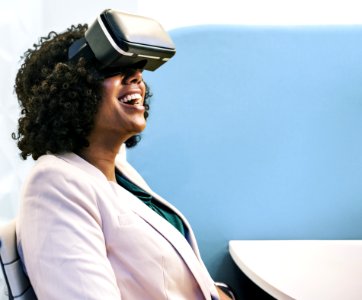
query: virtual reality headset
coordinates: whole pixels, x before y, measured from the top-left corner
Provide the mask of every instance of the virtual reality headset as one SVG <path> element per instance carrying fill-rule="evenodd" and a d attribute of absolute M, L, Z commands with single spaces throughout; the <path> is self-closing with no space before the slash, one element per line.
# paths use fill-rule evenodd
<path fill-rule="evenodd" d="M 106 76 L 111 76 L 121 72 L 120 70 L 128 67 L 132 67 L 154 71 L 170 59 L 176 52 L 175 47 L 169 35 L 157 21 L 146 17 L 125 13 L 109 9 L 103 11 L 85 33 L 85 37 L 75 41 L 70 47 L 68 51 L 68 56 L 69 60 L 76 60 L 82 56 L 87 59 L 95 59 L 98 69 Z"/>

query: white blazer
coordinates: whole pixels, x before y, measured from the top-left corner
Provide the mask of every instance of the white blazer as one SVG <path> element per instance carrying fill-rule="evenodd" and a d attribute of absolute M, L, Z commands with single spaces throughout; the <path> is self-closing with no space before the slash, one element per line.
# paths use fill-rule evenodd
<path fill-rule="evenodd" d="M 180 216 L 187 228 L 187 240 L 172 225 L 150 209 L 137 198 L 116 183 L 108 181 L 101 171 L 72 152 L 64 155 L 44 155 L 38 159 L 23 187 L 20 212 L 17 223 L 18 249 L 36 294 L 40 300 L 65 299 L 69 300 L 92 299 L 111 300 L 159 300 L 166 299 L 170 300 L 219 299 L 214 284 L 201 260 L 193 232 L 187 221 L 177 209 L 152 191 L 139 174 L 121 157 L 117 158 L 117 167 L 122 173 Z"/>

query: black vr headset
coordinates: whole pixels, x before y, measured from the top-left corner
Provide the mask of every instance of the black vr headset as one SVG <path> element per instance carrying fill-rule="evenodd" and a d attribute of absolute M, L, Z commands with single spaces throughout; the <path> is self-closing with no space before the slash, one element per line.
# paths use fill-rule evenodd
<path fill-rule="evenodd" d="M 176 52 L 175 47 L 171 39 L 167 33 L 157 21 L 146 17 L 134 15 L 113 10 L 108 9 L 103 11 L 85 33 L 85 37 L 75 41 L 70 47 L 68 51 L 68 56 L 69 60 L 76 60 L 82 56 L 87 59 L 96 59 L 97 66 L 102 73 L 106 76 L 111 76 L 119 73 L 122 68 L 133 67 L 153 71 L 169 60 Z"/>

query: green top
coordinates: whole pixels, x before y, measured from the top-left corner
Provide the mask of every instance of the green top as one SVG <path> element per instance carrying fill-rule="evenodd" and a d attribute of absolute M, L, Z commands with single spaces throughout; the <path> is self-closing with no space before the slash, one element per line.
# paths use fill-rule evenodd
<path fill-rule="evenodd" d="M 158 201 L 151 195 L 132 182 L 117 170 L 116 171 L 116 179 L 118 184 L 140 199 L 141 201 L 158 214 L 165 219 L 171 224 L 185 237 L 185 230 L 184 225 L 182 221 L 179 216 L 172 211 L 167 207 Z"/>

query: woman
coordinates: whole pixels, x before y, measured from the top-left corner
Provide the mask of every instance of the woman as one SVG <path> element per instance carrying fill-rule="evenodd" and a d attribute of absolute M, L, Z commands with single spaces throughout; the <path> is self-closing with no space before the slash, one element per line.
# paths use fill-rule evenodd
<path fill-rule="evenodd" d="M 214 284 L 201 260 L 193 233 L 187 221 L 177 209 L 152 191 L 142 178 L 125 160 L 123 144 L 129 147 L 135 146 L 139 140 L 139 135 L 145 127 L 148 114 L 148 89 L 142 78 L 142 70 L 133 68 L 123 68 L 109 78 L 101 74 L 93 60 L 81 58 L 70 62 L 67 55 L 69 46 L 76 40 L 84 36 L 87 26 L 78 25 L 72 27 L 62 34 L 51 33 L 24 54 L 24 61 L 17 75 L 15 88 L 22 111 L 17 135 L 13 135 L 24 159 L 31 155 L 37 161 L 23 187 L 20 212 L 17 224 L 18 250 L 38 299 L 158 299 L 228 299 Z"/>

